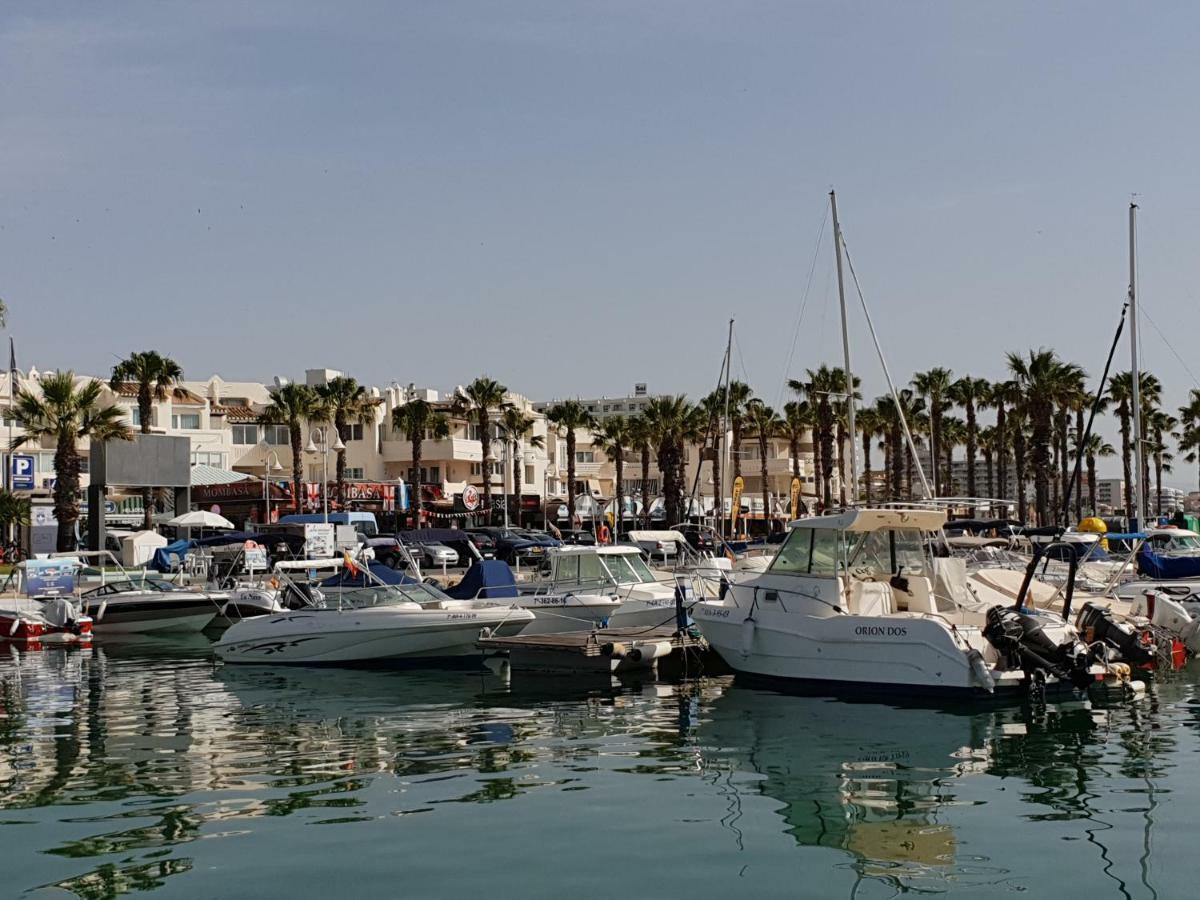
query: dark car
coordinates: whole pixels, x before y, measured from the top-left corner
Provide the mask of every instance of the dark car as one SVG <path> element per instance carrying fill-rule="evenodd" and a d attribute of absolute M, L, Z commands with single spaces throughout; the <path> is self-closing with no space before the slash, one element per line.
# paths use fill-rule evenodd
<path fill-rule="evenodd" d="M 468 538 L 475 547 L 483 559 L 492 559 L 496 558 L 496 540 L 491 535 L 481 532 L 472 531 L 468 533 Z"/>
<path fill-rule="evenodd" d="M 521 529 L 497 527 L 485 527 L 469 530 L 473 534 L 483 534 L 493 539 L 495 543 L 495 557 L 512 565 L 523 562 L 528 563 L 537 561 L 543 558 L 550 547 L 560 546 L 559 542 L 548 536 L 538 535 Z"/>
<path fill-rule="evenodd" d="M 561 540 L 563 544 L 570 545 L 578 545 L 593 546 L 597 544 L 596 536 L 590 531 L 580 529 L 578 530 L 561 530 Z"/>

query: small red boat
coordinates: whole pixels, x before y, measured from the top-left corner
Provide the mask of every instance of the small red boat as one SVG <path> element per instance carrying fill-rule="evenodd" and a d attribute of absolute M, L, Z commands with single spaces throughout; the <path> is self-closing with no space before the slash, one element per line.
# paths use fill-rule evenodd
<path fill-rule="evenodd" d="M 49 598 L 42 600 L 11 598 L 0 599 L 0 641 L 50 643 L 65 643 L 91 640 L 92 618 L 80 614 L 72 602 L 64 598 Z"/>

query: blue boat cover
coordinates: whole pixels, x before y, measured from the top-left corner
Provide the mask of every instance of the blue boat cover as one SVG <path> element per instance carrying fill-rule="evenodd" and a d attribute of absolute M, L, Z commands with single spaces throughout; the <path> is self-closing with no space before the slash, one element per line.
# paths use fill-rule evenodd
<path fill-rule="evenodd" d="M 1156 579 L 1179 579 L 1200 577 L 1200 556 L 1163 556 L 1153 551 L 1148 544 L 1144 544 L 1138 551 L 1138 572 L 1146 577 Z"/>
<path fill-rule="evenodd" d="M 513 574 L 507 563 L 496 560 L 483 560 L 474 562 L 458 585 L 444 590 L 447 595 L 455 599 L 472 599 L 477 598 L 499 599 L 514 598 L 518 596 L 518 592 Z"/>

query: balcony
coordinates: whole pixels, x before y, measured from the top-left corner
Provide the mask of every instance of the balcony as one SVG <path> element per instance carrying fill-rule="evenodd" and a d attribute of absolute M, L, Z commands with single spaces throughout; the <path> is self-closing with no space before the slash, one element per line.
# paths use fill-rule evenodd
<path fill-rule="evenodd" d="M 454 461 L 471 462 L 482 462 L 482 446 L 479 441 L 462 438 L 448 438 L 440 440 L 423 440 L 421 447 L 423 462 L 433 463 Z M 382 455 L 384 462 L 412 462 L 412 446 L 409 440 L 384 440 L 382 444 Z"/>

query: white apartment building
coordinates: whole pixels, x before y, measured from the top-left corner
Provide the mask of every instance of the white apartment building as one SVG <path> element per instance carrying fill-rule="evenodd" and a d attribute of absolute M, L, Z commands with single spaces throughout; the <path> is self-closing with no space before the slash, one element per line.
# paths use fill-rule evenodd
<path fill-rule="evenodd" d="M 636 383 L 632 394 L 620 397 L 606 397 L 583 399 L 575 398 L 598 422 L 613 416 L 629 416 L 638 414 L 658 395 L 649 395 L 646 383 Z M 532 405 L 534 410 L 540 413 L 544 413 L 567 397 L 538 402 Z"/>

